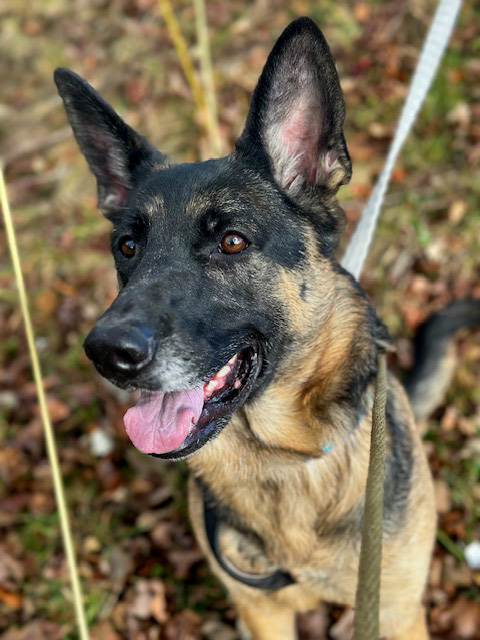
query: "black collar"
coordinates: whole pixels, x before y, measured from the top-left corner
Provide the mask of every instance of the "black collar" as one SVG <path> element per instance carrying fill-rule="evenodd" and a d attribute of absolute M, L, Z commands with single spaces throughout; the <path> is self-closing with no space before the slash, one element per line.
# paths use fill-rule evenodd
<path fill-rule="evenodd" d="M 204 508 L 204 523 L 208 542 L 213 553 L 218 563 L 226 573 L 236 580 L 251 587 L 266 590 L 276 590 L 295 583 L 294 578 L 287 572 L 280 570 L 275 571 L 271 573 L 262 575 L 243 572 L 236 569 L 221 555 L 218 543 L 218 536 L 221 523 L 221 518 L 215 506 L 209 501 L 207 496 L 203 496 Z"/>

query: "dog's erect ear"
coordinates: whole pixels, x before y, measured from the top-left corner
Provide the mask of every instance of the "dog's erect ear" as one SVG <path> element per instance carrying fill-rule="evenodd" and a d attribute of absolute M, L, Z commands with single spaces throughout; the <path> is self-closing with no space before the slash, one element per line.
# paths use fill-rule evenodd
<path fill-rule="evenodd" d="M 237 149 L 241 152 L 254 155 L 269 166 L 278 185 L 292 199 L 302 202 L 318 198 L 319 192 L 334 194 L 340 185 L 348 182 L 351 176 L 351 163 L 343 133 L 345 110 L 343 97 L 334 61 L 326 40 L 313 21 L 307 18 L 301 18 L 291 23 L 279 38 L 268 59 L 255 90 L 245 128 L 237 144 Z"/>
<path fill-rule="evenodd" d="M 97 181 L 99 209 L 108 217 L 121 209 L 126 204 L 129 192 L 140 176 L 144 177 L 150 171 L 158 170 L 169 163 L 167 158 L 150 146 L 147 141 L 124 122 L 116 113 L 88 83 L 72 71 L 64 68 L 57 68 L 54 74 L 54 79 L 63 102 L 76 139 Z"/>

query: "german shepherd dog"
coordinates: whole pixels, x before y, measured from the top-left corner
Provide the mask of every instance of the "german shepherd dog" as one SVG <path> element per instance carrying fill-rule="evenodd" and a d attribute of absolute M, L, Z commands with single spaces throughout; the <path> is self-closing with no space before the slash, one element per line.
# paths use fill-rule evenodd
<path fill-rule="evenodd" d="M 356 280 L 337 263 L 335 252 L 345 217 L 336 200 L 337 189 L 351 178 L 351 163 L 343 132 L 345 107 L 334 61 L 323 35 L 312 21 L 302 17 L 286 29 L 273 48 L 254 93 L 246 124 L 233 152 L 226 157 L 192 164 L 175 164 L 127 125 L 92 87 L 70 70 L 56 69 L 55 80 L 77 140 L 97 180 L 99 207 L 113 224 L 112 249 L 119 280 L 119 294 L 85 339 L 85 351 L 101 375 L 123 389 L 141 390 L 140 402 L 125 415 L 126 432 L 139 451 L 164 459 L 186 459 L 190 470 L 189 499 L 193 528 L 212 569 L 228 589 L 237 607 L 242 637 L 258 640 L 294 640 L 296 612 L 314 609 L 323 600 L 353 607 L 356 587 L 377 354 L 388 347 L 389 335 Z M 393 375 L 389 375 L 386 416 L 388 424 L 381 593 L 381 636 L 389 639 L 416 640 L 428 638 L 422 599 L 436 527 L 436 517 L 431 476 L 406 393 Z M 447 337 L 467 320 L 456 310 L 436 319 L 437 344 L 417 367 L 411 392 L 420 418 L 423 400 L 416 395 L 428 370 L 439 370 Z"/>

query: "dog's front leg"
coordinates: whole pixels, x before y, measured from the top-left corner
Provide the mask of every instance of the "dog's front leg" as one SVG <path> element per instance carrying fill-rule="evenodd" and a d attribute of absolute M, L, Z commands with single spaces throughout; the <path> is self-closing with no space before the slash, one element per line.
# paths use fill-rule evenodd
<path fill-rule="evenodd" d="M 295 611 L 284 605 L 273 601 L 269 596 L 261 594 L 255 598 L 245 598 L 244 593 L 230 592 L 239 615 L 238 628 L 241 640 L 296 640 Z"/>

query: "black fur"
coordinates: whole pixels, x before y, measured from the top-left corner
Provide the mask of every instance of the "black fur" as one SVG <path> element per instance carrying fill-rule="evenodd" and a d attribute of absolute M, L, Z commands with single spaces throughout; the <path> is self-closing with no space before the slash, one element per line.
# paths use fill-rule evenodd
<path fill-rule="evenodd" d="M 414 345 L 415 353 L 413 368 L 408 372 L 405 382 L 405 386 L 416 419 L 421 420 L 430 415 L 443 399 L 444 395 L 450 384 L 455 367 L 455 360 L 448 365 L 449 348 L 456 332 L 463 328 L 471 328 L 480 326 L 480 299 L 467 299 L 454 301 L 428 318 L 419 328 L 415 337 Z"/>
<path fill-rule="evenodd" d="M 146 140 L 125 123 L 103 99 L 86 81 L 69 69 L 59 68 L 55 70 L 54 79 L 65 106 L 69 120 L 78 143 L 97 179 L 99 207 L 105 215 L 110 216 L 126 205 L 130 190 L 147 174 L 167 164 L 167 158 L 148 144 Z"/>
<path fill-rule="evenodd" d="M 385 464 L 384 499 L 384 526 L 386 531 L 396 530 L 402 523 L 402 516 L 404 515 L 410 490 L 413 465 L 412 445 L 406 420 L 402 420 L 402 413 L 399 407 L 395 406 L 393 394 L 389 391 L 386 404 L 386 423 L 389 442 Z"/>

